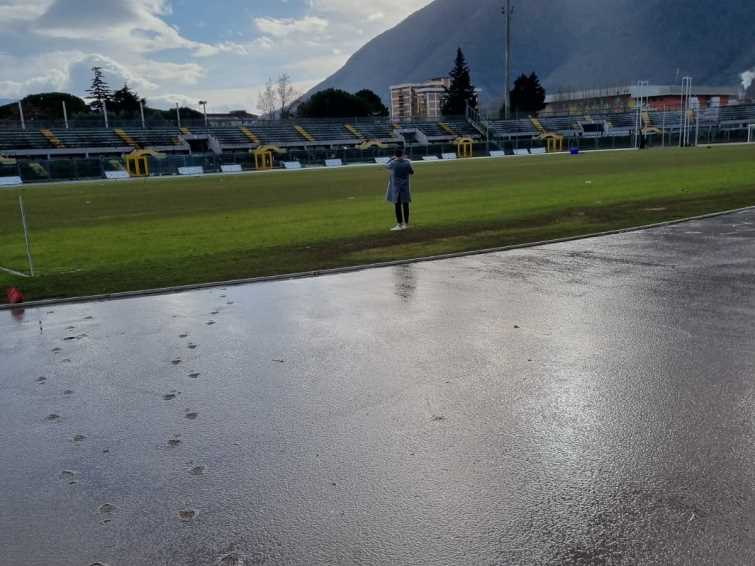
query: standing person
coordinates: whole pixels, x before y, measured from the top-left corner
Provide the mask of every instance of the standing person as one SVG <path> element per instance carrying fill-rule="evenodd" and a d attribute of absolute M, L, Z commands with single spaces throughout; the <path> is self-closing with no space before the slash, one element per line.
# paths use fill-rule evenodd
<path fill-rule="evenodd" d="M 408 228 L 409 220 L 409 209 L 411 200 L 410 176 L 414 174 L 414 171 L 410 161 L 405 156 L 402 148 L 396 149 L 394 157 L 386 164 L 386 168 L 391 171 L 390 179 L 386 196 L 386 200 L 394 204 L 397 223 L 390 231 L 404 230 Z"/>

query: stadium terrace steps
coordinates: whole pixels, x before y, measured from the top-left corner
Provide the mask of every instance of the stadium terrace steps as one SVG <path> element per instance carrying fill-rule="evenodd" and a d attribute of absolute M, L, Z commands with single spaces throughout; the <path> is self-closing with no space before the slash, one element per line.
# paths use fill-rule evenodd
<path fill-rule="evenodd" d="M 537 131 L 542 134 L 543 134 L 547 133 L 544 127 L 538 118 L 534 117 L 530 117 L 530 120 L 536 131 Z"/>
<path fill-rule="evenodd" d="M 517 135 L 535 135 L 539 133 L 529 119 L 516 119 L 514 120 L 497 120 L 489 121 L 488 125 L 493 131 L 496 136 Z"/>
<path fill-rule="evenodd" d="M 50 143 L 54 147 L 58 149 L 62 149 L 66 147 L 61 140 L 49 129 L 43 129 L 39 131 Z"/>
<path fill-rule="evenodd" d="M 345 124 L 344 127 L 353 135 L 357 138 L 361 140 L 367 140 L 367 137 L 366 137 L 360 133 L 360 131 L 356 129 L 353 125 L 349 124 Z"/>
<path fill-rule="evenodd" d="M 316 142 L 333 143 L 341 144 L 342 143 L 352 144 L 358 142 L 364 141 L 363 137 L 356 135 L 343 124 L 339 121 L 316 120 L 312 119 L 310 120 L 299 120 L 298 123 L 304 130 L 314 138 Z"/>
<path fill-rule="evenodd" d="M 645 128 L 650 128 L 654 126 L 653 122 L 650 115 L 648 111 L 643 111 L 642 113 L 641 111 L 641 116 L 644 129 Z"/>
<path fill-rule="evenodd" d="M 86 148 L 91 149 L 103 148 L 116 149 L 128 145 L 111 130 L 107 129 L 75 130 L 57 130 L 52 130 L 56 137 L 63 143 L 66 148 L 73 149 L 82 149 Z"/>
<path fill-rule="evenodd" d="M 117 136 L 124 142 L 128 145 L 138 149 L 140 145 L 132 138 L 121 128 L 115 128 L 114 131 Z"/>
<path fill-rule="evenodd" d="M 206 134 L 213 137 L 222 145 L 232 145 L 241 146 L 260 145 L 255 135 L 253 138 L 246 135 L 241 128 L 233 127 L 229 127 L 227 128 L 217 128 L 206 131 Z"/>
<path fill-rule="evenodd" d="M 450 126 L 450 125 L 444 122 L 439 122 L 438 125 L 441 129 L 449 134 L 454 136 L 458 136 L 458 135 Z"/>
<path fill-rule="evenodd" d="M 243 125 L 240 129 L 241 131 L 253 144 L 260 145 L 260 141 L 258 137 L 248 128 L 244 126 Z"/>
<path fill-rule="evenodd" d="M 295 124 L 293 129 L 300 133 L 298 134 L 302 137 L 309 142 L 313 143 L 317 141 L 312 134 L 311 134 L 306 130 L 299 125 L 300 124 Z"/>
<path fill-rule="evenodd" d="M 429 139 L 439 139 L 446 140 L 458 137 L 458 134 L 452 133 L 442 128 L 440 124 L 436 122 L 406 122 L 399 125 L 403 129 L 418 129 Z"/>
<path fill-rule="evenodd" d="M 26 130 L 0 130 L 0 150 L 10 151 L 27 150 L 37 150 L 50 149 L 50 144 L 46 138 L 38 131 Z"/>
<path fill-rule="evenodd" d="M 392 124 L 387 120 L 376 120 L 370 121 L 358 122 L 355 126 L 362 135 L 363 139 L 382 140 L 386 141 L 399 139 Z"/>
<path fill-rule="evenodd" d="M 576 125 L 576 120 L 574 116 L 546 116 L 538 118 L 534 118 L 531 120 L 537 120 L 545 131 L 537 130 L 543 133 L 554 132 L 563 134 L 567 134 L 574 130 Z"/>
<path fill-rule="evenodd" d="M 460 136 L 469 137 L 473 139 L 483 137 L 478 129 L 465 119 L 457 118 L 459 119 L 447 119 L 446 122 L 455 133 Z"/>
<path fill-rule="evenodd" d="M 317 141 L 314 136 L 311 135 L 305 128 L 300 125 L 296 124 L 295 126 L 294 124 L 294 129 L 307 141 L 313 143 Z"/>

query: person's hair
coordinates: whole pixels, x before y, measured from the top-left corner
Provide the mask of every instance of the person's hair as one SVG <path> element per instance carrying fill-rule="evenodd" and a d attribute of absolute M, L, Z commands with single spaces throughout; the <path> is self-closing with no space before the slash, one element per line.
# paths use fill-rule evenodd
<path fill-rule="evenodd" d="M 396 149 L 394 153 L 395 157 L 399 158 L 404 156 L 404 152 L 403 148 L 400 148 L 400 147 Z"/>

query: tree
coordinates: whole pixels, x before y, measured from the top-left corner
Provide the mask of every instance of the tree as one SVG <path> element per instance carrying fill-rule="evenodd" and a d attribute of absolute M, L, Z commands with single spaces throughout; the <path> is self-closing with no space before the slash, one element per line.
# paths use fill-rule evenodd
<path fill-rule="evenodd" d="M 450 74 L 451 82 L 450 86 L 446 88 L 443 100 L 442 114 L 447 115 L 462 115 L 466 113 L 467 105 L 476 110 L 478 106 L 478 97 L 475 89 L 471 81 L 470 70 L 461 48 L 458 48 L 454 67 Z"/>
<path fill-rule="evenodd" d="M 146 100 L 140 98 L 137 93 L 131 90 L 126 83 L 122 88 L 113 93 L 109 108 L 113 112 L 125 116 L 133 116 L 139 114 L 140 110 L 140 102 L 146 107 Z"/>
<path fill-rule="evenodd" d="M 342 90 L 330 88 L 316 93 L 310 97 L 310 99 L 300 104 L 298 108 L 298 115 L 302 117 L 317 118 L 321 118 L 328 117 L 332 118 L 341 117 L 362 117 L 371 115 L 371 106 L 362 98 Z"/>
<path fill-rule="evenodd" d="M 516 80 L 513 88 L 510 94 L 511 107 L 514 112 L 519 112 L 527 114 L 535 114 L 545 107 L 546 90 L 542 87 L 537 75 L 533 72 L 528 76 L 524 74 L 520 75 Z M 505 115 L 505 103 L 501 110 L 501 116 Z"/>
<path fill-rule="evenodd" d="M 63 120 L 63 102 L 66 102 L 66 109 L 69 117 L 90 112 L 89 108 L 84 100 L 71 94 L 55 92 L 28 95 L 21 101 L 26 119 L 57 120 Z M 18 119 L 18 107 L 16 102 L 8 105 L 0 107 L 0 119 Z"/>
<path fill-rule="evenodd" d="M 291 83 L 291 79 L 289 75 L 283 72 L 278 78 L 276 86 L 276 91 L 278 107 L 278 114 L 281 119 L 290 117 L 291 113 L 290 108 L 299 94 Z"/>
<path fill-rule="evenodd" d="M 275 118 L 276 108 L 276 95 L 272 78 L 268 78 L 264 90 L 259 95 L 257 104 L 257 108 L 261 113 L 263 117 Z"/>
<path fill-rule="evenodd" d="M 103 71 L 101 67 L 96 66 L 91 69 L 94 75 L 91 86 L 86 92 L 93 101 L 90 106 L 93 110 L 102 111 L 105 102 L 109 101 L 112 95 L 112 93 L 103 76 Z"/>
<path fill-rule="evenodd" d="M 374 92 L 368 89 L 363 89 L 354 94 L 355 96 L 365 101 L 370 109 L 370 115 L 375 116 L 388 116 L 389 114 L 388 108 L 384 105 L 381 98 Z"/>

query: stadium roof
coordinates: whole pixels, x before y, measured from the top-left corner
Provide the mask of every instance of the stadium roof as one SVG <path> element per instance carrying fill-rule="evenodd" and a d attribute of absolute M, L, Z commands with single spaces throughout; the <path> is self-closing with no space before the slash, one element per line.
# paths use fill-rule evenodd
<path fill-rule="evenodd" d="M 546 104 L 550 103 L 571 101 L 600 98 L 623 97 L 637 97 L 640 93 L 640 88 L 636 85 L 595 89 L 590 89 L 550 94 L 546 96 Z M 739 95 L 741 90 L 737 87 L 717 86 L 692 86 L 692 96 L 722 96 L 735 97 Z M 669 96 L 681 96 L 681 85 L 648 85 L 643 88 L 642 94 L 650 98 Z"/>

